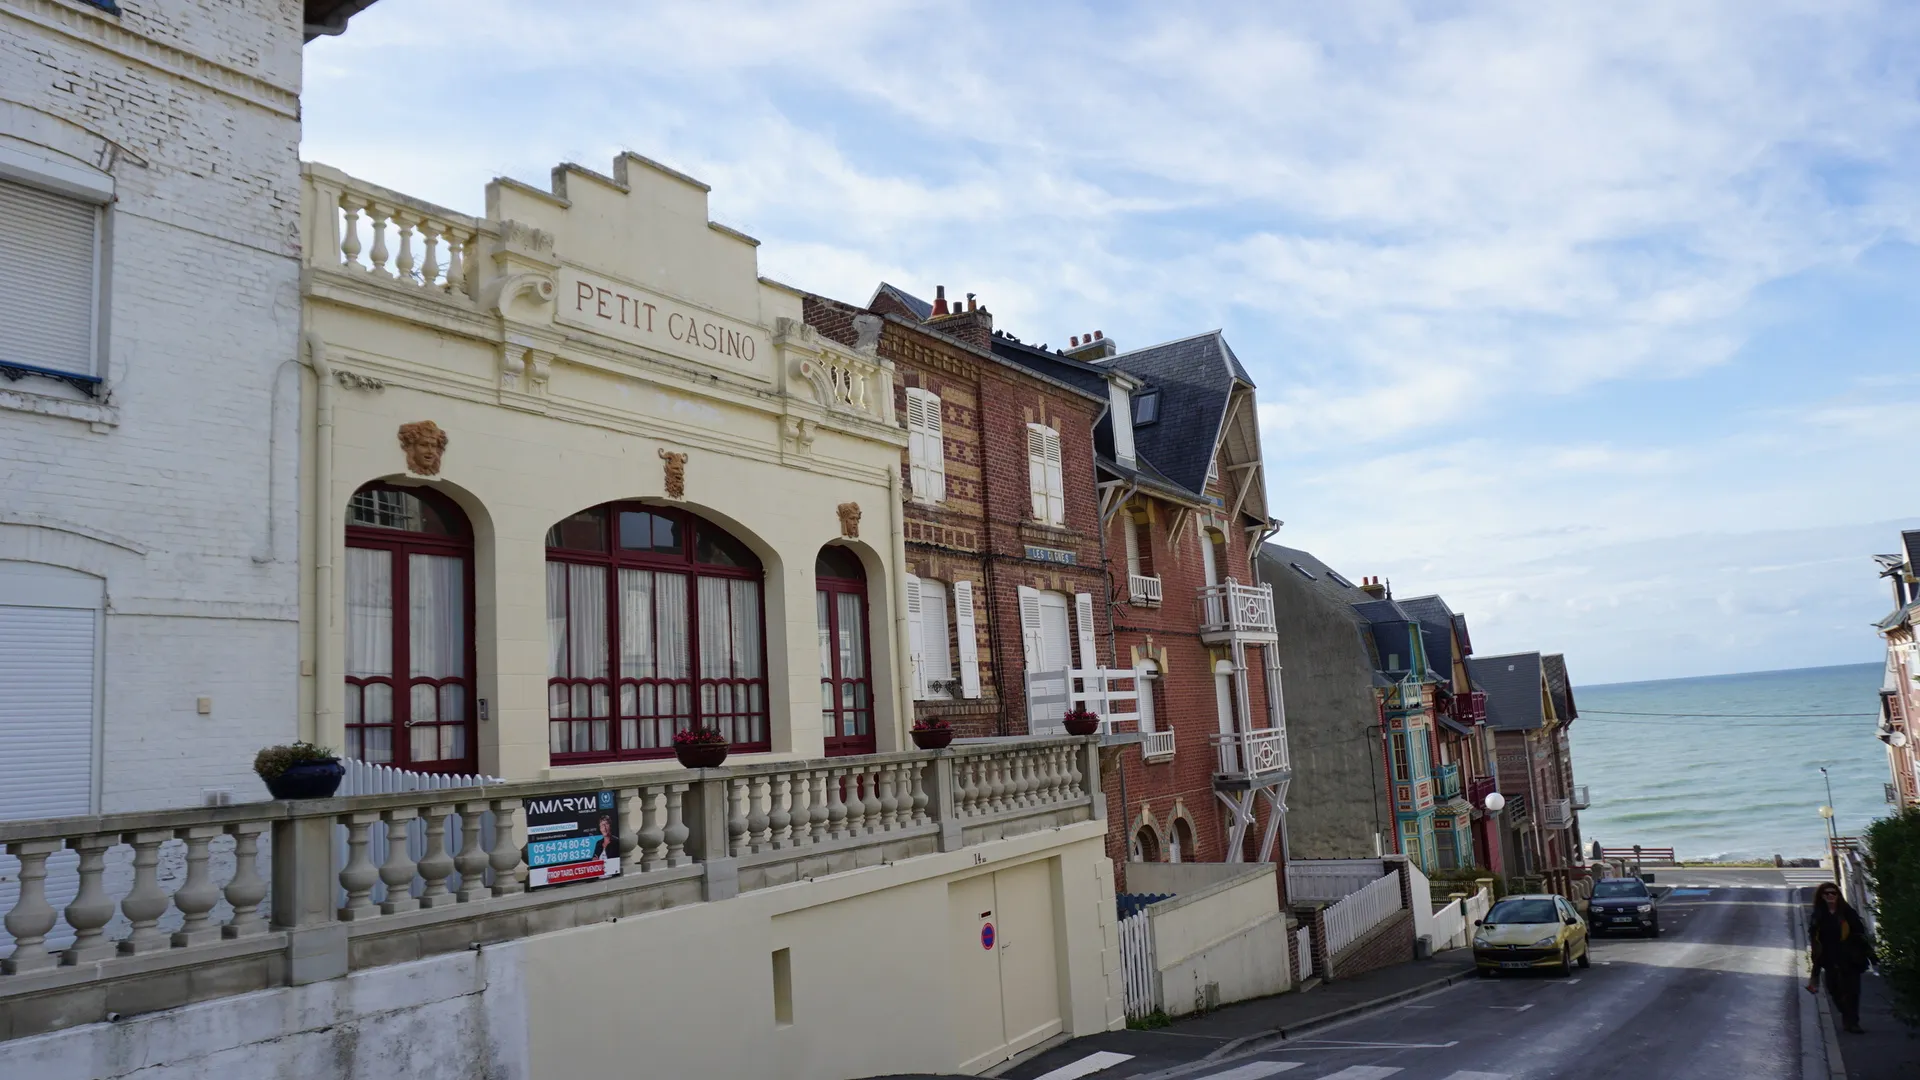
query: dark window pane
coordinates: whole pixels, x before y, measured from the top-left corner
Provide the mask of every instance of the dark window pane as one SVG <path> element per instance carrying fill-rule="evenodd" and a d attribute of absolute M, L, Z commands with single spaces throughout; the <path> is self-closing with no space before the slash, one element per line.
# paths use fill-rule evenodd
<path fill-rule="evenodd" d="M 622 511 L 619 515 L 619 546 L 625 550 L 651 551 L 653 547 L 653 533 L 656 516 L 646 512 Z"/>
<path fill-rule="evenodd" d="M 1159 391 L 1148 391 L 1137 395 L 1133 398 L 1134 412 L 1134 423 L 1139 426 L 1146 426 L 1157 422 L 1159 407 Z"/>
<path fill-rule="evenodd" d="M 746 568 L 757 568 L 760 562 L 744 545 L 716 527 L 703 523 L 696 529 L 695 562 L 707 565 Z"/>
<path fill-rule="evenodd" d="M 390 529 L 436 536 L 461 537 L 466 532 L 441 506 L 408 492 L 384 488 L 363 488 L 352 497 L 349 507 L 348 524 L 357 526 Z"/>
<path fill-rule="evenodd" d="M 656 554 L 678 556 L 684 556 L 684 547 L 680 520 L 664 515 L 654 515 L 652 527 L 653 536 L 652 549 Z"/>
<path fill-rule="evenodd" d="M 816 577 L 820 577 L 853 580 L 864 580 L 864 570 L 857 556 L 848 548 L 838 545 L 829 545 L 822 548 L 816 560 Z"/>
<path fill-rule="evenodd" d="M 561 521 L 550 529 L 547 539 L 548 547 L 566 550 L 589 551 L 605 551 L 607 540 L 605 510 L 597 508 L 579 512 Z"/>

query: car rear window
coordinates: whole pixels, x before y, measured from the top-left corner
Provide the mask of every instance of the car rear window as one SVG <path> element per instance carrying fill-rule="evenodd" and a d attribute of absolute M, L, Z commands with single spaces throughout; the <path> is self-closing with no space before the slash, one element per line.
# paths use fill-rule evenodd
<path fill-rule="evenodd" d="M 1553 901 L 1545 899 L 1513 899 L 1502 901 L 1494 906 L 1485 918 L 1487 923 L 1539 924 L 1556 923 L 1560 921 Z"/>
<path fill-rule="evenodd" d="M 1596 898 L 1621 897 L 1641 897 L 1649 895 L 1644 885 L 1637 881 L 1603 881 L 1596 884 L 1593 895 Z"/>

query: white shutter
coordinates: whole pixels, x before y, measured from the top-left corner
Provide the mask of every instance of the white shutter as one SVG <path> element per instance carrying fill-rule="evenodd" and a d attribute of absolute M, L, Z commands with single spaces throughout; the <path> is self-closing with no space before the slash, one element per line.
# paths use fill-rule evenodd
<path fill-rule="evenodd" d="M 1049 429 L 1046 433 L 1046 474 L 1048 505 L 1048 521 L 1053 524 L 1065 525 L 1064 492 L 1061 458 L 1061 447 L 1059 434 Z"/>
<path fill-rule="evenodd" d="M 1017 591 L 1023 648 L 1024 666 L 1027 671 L 1038 671 L 1043 653 L 1039 591 L 1027 586 L 1018 586 Z"/>
<path fill-rule="evenodd" d="M 952 696 L 946 691 L 933 692 L 931 683 L 951 680 L 953 674 L 951 652 L 948 647 L 949 629 L 947 614 L 947 591 L 943 583 L 929 579 L 920 579 L 920 600 L 923 623 L 922 636 L 921 667 L 924 679 L 928 684 L 928 697 L 945 698 Z"/>
<path fill-rule="evenodd" d="M 1094 610 L 1093 597 L 1089 594 L 1075 594 L 1075 618 L 1078 637 L 1080 666 L 1086 670 L 1093 670 L 1099 667 L 1094 623 Z"/>
<path fill-rule="evenodd" d="M 1028 448 L 1029 480 L 1032 516 L 1037 521 L 1047 521 L 1046 452 L 1045 428 L 1037 424 L 1028 423 Z"/>
<path fill-rule="evenodd" d="M 1134 670 L 1134 683 L 1137 694 L 1136 710 L 1139 730 L 1144 733 L 1150 733 L 1156 730 L 1156 720 L 1153 695 L 1153 682 L 1149 675 L 1148 663 L 1144 662 Z"/>
<path fill-rule="evenodd" d="M 911 494 L 917 500 L 926 500 L 930 487 L 927 465 L 928 455 L 926 424 L 927 409 L 924 399 L 925 391 L 909 387 L 906 392 L 907 422 L 909 437 L 908 448 Z"/>
<path fill-rule="evenodd" d="M 942 502 L 945 498 L 944 440 L 941 400 L 936 394 L 923 391 L 923 412 L 925 465 L 927 473 L 927 498 L 933 502 Z"/>
<path fill-rule="evenodd" d="M 88 814 L 92 812 L 95 665 L 98 615 L 95 609 L 0 605 L 0 821 Z"/>
<path fill-rule="evenodd" d="M 1121 514 L 1122 520 L 1127 572 L 1130 577 L 1141 575 L 1141 561 L 1139 547 L 1139 532 L 1138 525 L 1130 510 L 1123 509 Z"/>
<path fill-rule="evenodd" d="M 974 609 L 972 581 L 962 579 L 952 583 L 957 644 L 963 697 L 978 698 L 981 692 L 978 645 Z"/>
<path fill-rule="evenodd" d="M 923 601 L 920 578 L 913 575 L 906 575 L 906 598 L 909 629 L 909 662 L 914 700 L 923 700 L 928 696 L 923 667 L 924 644 L 923 639 L 922 614 Z"/>
<path fill-rule="evenodd" d="M 95 205 L 0 179 L 0 362 L 83 375 L 94 375 L 97 236 L 100 209 Z"/>

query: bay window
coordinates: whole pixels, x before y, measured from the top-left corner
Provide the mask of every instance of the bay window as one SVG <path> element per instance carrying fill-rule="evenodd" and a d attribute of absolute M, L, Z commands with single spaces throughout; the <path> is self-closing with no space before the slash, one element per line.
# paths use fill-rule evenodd
<path fill-rule="evenodd" d="M 621 502 L 584 510 L 553 526 L 548 535 L 547 596 L 549 655 L 549 752 L 556 764 L 668 756 L 675 732 L 701 727 L 719 730 L 737 750 L 765 750 L 769 742 L 761 563 L 744 545 L 716 525 L 678 509 Z"/>

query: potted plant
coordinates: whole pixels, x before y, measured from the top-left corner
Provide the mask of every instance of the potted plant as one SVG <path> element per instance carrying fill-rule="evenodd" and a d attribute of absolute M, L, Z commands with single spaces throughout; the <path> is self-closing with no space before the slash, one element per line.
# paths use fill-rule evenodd
<path fill-rule="evenodd" d="M 291 744 L 265 747 L 258 752 L 253 766 L 274 799 L 310 799 L 332 797 L 345 774 L 345 768 L 331 750 L 311 743 L 301 741 Z"/>
<path fill-rule="evenodd" d="M 1100 716 L 1082 706 L 1077 706 L 1064 715 L 1064 726 L 1069 735 L 1084 736 L 1094 734 L 1099 728 Z"/>
<path fill-rule="evenodd" d="M 708 728 L 692 728 L 676 732 L 673 741 L 676 757 L 682 766 L 688 768 L 709 768 L 721 765 L 727 757 L 729 748 L 728 741 L 721 732 Z"/>
<path fill-rule="evenodd" d="M 954 733 L 949 723 L 940 717 L 917 720 L 912 727 L 910 733 L 914 743 L 919 748 L 925 750 L 943 749 L 950 745 L 954 737 Z"/>

